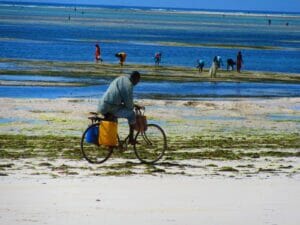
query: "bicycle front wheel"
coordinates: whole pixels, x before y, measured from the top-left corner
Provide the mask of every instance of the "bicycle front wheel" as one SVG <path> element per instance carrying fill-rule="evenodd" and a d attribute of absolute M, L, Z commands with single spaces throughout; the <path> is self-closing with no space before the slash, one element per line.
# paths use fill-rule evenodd
<path fill-rule="evenodd" d="M 165 134 L 163 130 L 160 126 L 153 124 L 148 124 L 147 126 L 147 130 L 144 132 L 138 132 L 136 135 L 135 139 L 136 143 L 134 146 L 134 151 L 137 158 L 142 162 L 148 164 L 152 164 L 156 162 L 163 157 L 164 154 L 167 148 L 167 139 Z"/>
<path fill-rule="evenodd" d="M 98 144 L 98 136 L 97 134 L 95 138 L 91 136 L 95 135 L 94 132 L 99 130 L 99 123 L 97 124 L 93 124 L 86 129 L 83 134 L 81 140 L 81 151 L 84 157 L 88 162 L 98 164 L 105 162 L 111 155 L 113 151 L 113 147 L 102 146 Z"/>

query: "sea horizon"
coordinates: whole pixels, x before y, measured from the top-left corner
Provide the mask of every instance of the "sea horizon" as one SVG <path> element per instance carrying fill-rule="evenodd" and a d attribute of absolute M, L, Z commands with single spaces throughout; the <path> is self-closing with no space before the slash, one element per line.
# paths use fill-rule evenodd
<path fill-rule="evenodd" d="M 113 5 L 91 4 L 84 4 L 76 3 L 72 4 L 68 3 L 60 3 L 30 2 L 31 1 L 26 2 L 4 1 L 0 1 L 0 4 L 5 5 L 36 6 L 53 6 L 76 7 L 99 8 L 107 8 L 114 9 L 112 8 L 128 9 L 135 10 L 133 9 L 142 10 L 156 10 L 161 11 L 176 12 L 181 13 L 179 12 L 200 13 L 210 13 L 217 14 L 221 13 L 230 15 L 234 14 L 238 15 L 242 12 L 242 15 L 258 15 L 267 16 L 268 14 L 273 15 L 284 15 L 291 16 L 293 15 L 300 16 L 300 12 L 282 11 L 249 10 L 235 10 L 217 9 L 195 8 L 187 8 L 159 7 L 137 6 L 131 6 Z"/>

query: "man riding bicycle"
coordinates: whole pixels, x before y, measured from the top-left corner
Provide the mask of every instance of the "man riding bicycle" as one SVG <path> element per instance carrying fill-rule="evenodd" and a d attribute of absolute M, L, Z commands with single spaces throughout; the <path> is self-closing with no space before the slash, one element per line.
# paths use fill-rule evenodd
<path fill-rule="evenodd" d="M 138 71 L 134 71 L 128 76 L 123 76 L 119 77 L 112 81 L 107 90 L 100 100 L 98 106 L 97 112 L 103 114 L 106 118 L 110 118 L 112 116 L 118 118 L 125 118 L 128 120 L 129 128 L 129 143 L 134 145 L 134 140 L 133 136 L 134 132 L 134 128 L 136 121 L 136 116 L 134 110 L 135 106 L 139 108 L 139 106 L 133 104 L 133 87 L 139 83 L 140 79 L 140 74 Z"/>

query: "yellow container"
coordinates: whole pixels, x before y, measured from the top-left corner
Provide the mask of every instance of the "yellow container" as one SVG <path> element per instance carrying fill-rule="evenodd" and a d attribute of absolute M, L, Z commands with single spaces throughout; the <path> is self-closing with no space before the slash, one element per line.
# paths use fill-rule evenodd
<path fill-rule="evenodd" d="M 107 146 L 117 146 L 118 142 L 117 136 L 118 130 L 117 122 L 107 121 L 101 121 L 99 128 L 99 144 Z"/>

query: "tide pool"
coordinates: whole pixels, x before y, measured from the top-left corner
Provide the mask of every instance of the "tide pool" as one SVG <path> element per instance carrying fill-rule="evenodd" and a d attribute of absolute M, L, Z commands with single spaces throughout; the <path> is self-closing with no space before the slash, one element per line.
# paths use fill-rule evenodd
<path fill-rule="evenodd" d="M 256 83 L 220 82 L 186 82 L 182 83 L 170 82 L 142 82 L 135 87 L 134 92 L 136 98 L 161 98 L 184 99 L 192 99 L 214 97 L 222 98 L 225 97 L 300 97 L 300 84 L 263 83 Z M 108 86 L 108 82 L 105 84 L 80 87 L 56 87 L 26 86 L 0 86 L 0 97 L 21 98 L 100 98 L 106 90 Z"/>

